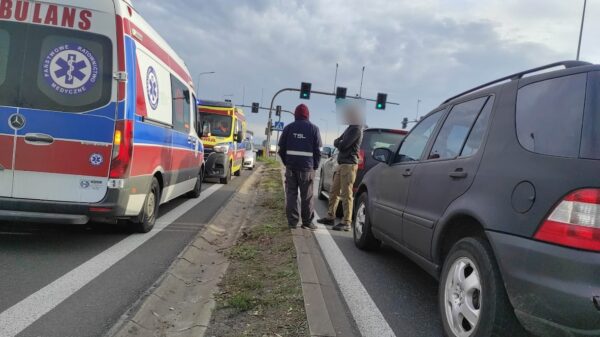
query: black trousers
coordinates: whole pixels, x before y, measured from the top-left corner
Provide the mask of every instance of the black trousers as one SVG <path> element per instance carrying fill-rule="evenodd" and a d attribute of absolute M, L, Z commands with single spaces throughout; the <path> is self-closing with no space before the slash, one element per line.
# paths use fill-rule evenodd
<path fill-rule="evenodd" d="M 288 223 L 288 225 L 293 227 L 297 226 L 301 215 L 302 224 L 310 224 L 314 217 L 314 192 L 313 187 L 315 175 L 315 170 L 305 171 L 286 168 L 285 176 L 286 198 L 286 212 Z M 300 193 L 300 202 L 301 212 L 298 211 L 298 193 Z"/>

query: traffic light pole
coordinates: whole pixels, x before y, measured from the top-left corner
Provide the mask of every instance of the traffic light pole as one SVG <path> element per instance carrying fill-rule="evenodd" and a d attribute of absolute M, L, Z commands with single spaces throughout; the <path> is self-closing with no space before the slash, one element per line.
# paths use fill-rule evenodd
<path fill-rule="evenodd" d="M 275 100 L 279 94 L 283 93 L 284 92 L 291 91 L 300 92 L 300 89 L 290 88 L 284 88 L 275 93 L 275 94 L 272 99 L 271 102 L 269 110 L 268 120 L 267 131 L 266 148 L 264 152 L 265 157 L 270 157 L 271 142 L 272 118 L 272 113 Z"/>
<path fill-rule="evenodd" d="M 270 156 L 271 136 L 272 124 L 273 122 L 272 117 L 272 113 L 275 101 L 278 95 L 285 92 L 301 92 L 301 90 L 296 88 L 284 88 L 275 93 L 271 101 L 269 112 L 267 130 L 268 130 L 267 135 L 265 156 L 268 157 Z M 327 92 L 321 91 L 311 90 L 311 94 L 315 94 L 329 96 L 336 96 L 336 93 Z M 367 101 L 376 102 L 376 99 L 371 99 L 359 97 L 352 97 L 350 96 L 346 98 L 355 99 L 364 99 Z M 399 103 L 391 102 L 388 101 L 387 104 L 392 105 L 399 105 Z"/>
<path fill-rule="evenodd" d="M 279 128 L 277 131 L 276 144 L 279 144 L 280 132 Z M 281 114 L 279 114 L 278 123 L 279 125 L 281 121 Z"/>
<path fill-rule="evenodd" d="M 288 110 L 283 110 L 283 109 L 280 111 L 285 112 L 293 116 L 294 116 L 294 113 Z M 248 108 L 252 108 L 252 106 L 244 105 L 235 105 L 238 107 Z M 259 107 L 260 110 L 270 110 L 267 108 Z"/>

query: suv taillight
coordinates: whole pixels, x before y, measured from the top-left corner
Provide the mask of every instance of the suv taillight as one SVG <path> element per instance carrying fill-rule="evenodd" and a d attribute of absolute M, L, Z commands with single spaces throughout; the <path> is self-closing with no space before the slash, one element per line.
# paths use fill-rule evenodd
<path fill-rule="evenodd" d="M 555 208 L 541 226 L 535 235 L 536 239 L 542 241 L 579 249 L 600 252 L 600 189 L 582 189 L 571 193 L 564 198 Z"/>
<path fill-rule="evenodd" d="M 358 164 L 358 168 L 359 170 L 364 169 L 365 165 L 365 153 L 363 149 L 360 149 L 359 152 Z"/>
<path fill-rule="evenodd" d="M 109 177 L 115 179 L 126 177 L 131 160 L 133 147 L 132 145 L 133 131 L 132 120 L 122 120 L 116 122 L 113 144 L 112 160 Z"/>

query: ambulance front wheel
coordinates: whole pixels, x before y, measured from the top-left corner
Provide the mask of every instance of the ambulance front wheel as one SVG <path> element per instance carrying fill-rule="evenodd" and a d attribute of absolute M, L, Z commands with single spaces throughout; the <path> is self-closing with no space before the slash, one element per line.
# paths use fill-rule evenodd
<path fill-rule="evenodd" d="M 144 203 L 143 207 L 139 216 L 135 219 L 131 221 L 130 226 L 133 232 L 140 233 L 146 233 L 151 231 L 155 224 L 156 220 L 158 216 L 158 212 L 160 203 L 160 198 L 161 192 L 159 183 L 156 177 L 153 178 L 150 189 Z"/>
<path fill-rule="evenodd" d="M 232 163 L 230 162 L 227 168 L 227 170 L 224 178 L 220 178 L 220 183 L 223 184 L 229 184 L 230 180 L 231 181 L 232 176 L 232 172 L 233 166 L 232 168 Z"/>

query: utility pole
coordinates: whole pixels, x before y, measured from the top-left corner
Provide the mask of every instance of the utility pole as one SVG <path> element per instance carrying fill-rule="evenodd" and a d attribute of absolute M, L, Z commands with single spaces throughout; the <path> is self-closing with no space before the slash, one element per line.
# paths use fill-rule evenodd
<path fill-rule="evenodd" d="M 324 139 L 323 143 L 327 143 L 329 135 L 329 124 L 328 120 L 324 119 L 325 118 L 320 118 L 321 121 L 325 122 L 326 127 L 325 132 L 325 141 Z"/>
<path fill-rule="evenodd" d="M 366 66 L 363 66 L 362 69 L 361 80 L 360 84 L 359 97 L 362 97 L 362 91 L 364 75 Z"/>
<path fill-rule="evenodd" d="M 336 90 L 337 83 L 338 71 L 339 65 L 340 64 L 336 63 L 336 67 L 334 81 L 334 85 L 333 92 L 337 91 Z"/>
<path fill-rule="evenodd" d="M 422 102 L 421 99 L 418 99 L 417 103 L 417 107 L 416 120 L 420 119 L 419 118 L 419 113 L 420 103 Z"/>
<path fill-rule="evenodd" d="M 587 0 L 584 0 L 583 12 L 582 14 L 580 31 L 577 52 L 576 60 L 580 61 L 580 54 L 582 39 L 583 32 L 585 19 L 586 9 L 587 4 Z"/>

